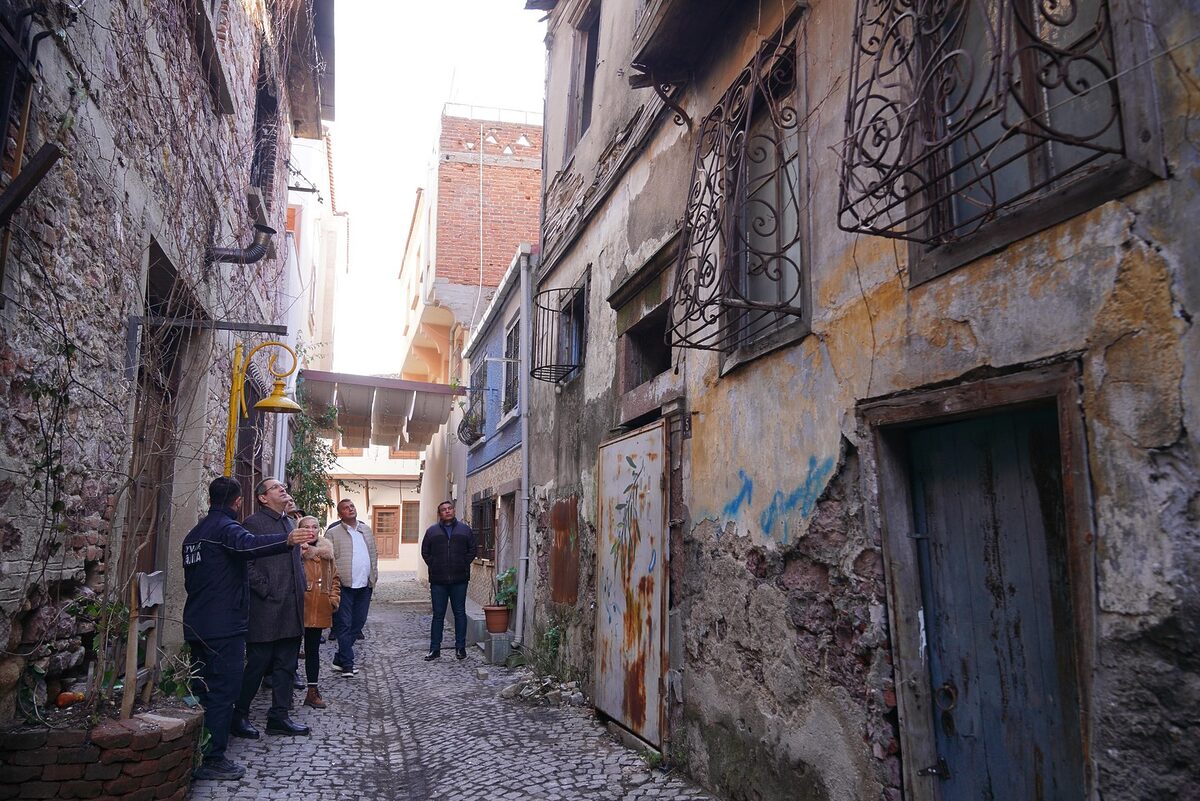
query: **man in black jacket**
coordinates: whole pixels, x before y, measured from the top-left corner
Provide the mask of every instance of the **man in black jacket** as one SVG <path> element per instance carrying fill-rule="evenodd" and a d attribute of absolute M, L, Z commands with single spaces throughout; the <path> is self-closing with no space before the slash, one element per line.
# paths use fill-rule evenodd
<path fill-rule="evenodd" d="M 194 776 L 200 779 L 237 780 L 245 773 L 244 767 L 225 758 L 235 697 L 241 686 L 246 644 L 248 609 L 247 560 L 287 551 L 303 535 L 282 533 L 256 537 L 236 522 L 242 507 L 241 489 L 237 481 L 224 477 L 213 480 L 209 488 L 210 512 L 186 537 L 182 547 L 186 597 L 183 615 L 184 636 L 189 645 L 191 657 L 200 673 L 193 689 L 205 710 L 205 724 L 211 736 L 209 750 Z"/>
<path fill-rule="evenodd" d="M 303 605 L 306 581 L 299 548 L 292 548 L 286 552 L 253 560 L 248 566 L 250 593 L 250 612 L 247 636 L 247 662 L 230 732 L 235 736 L 256 739 L 260 733 L 247 719 L 251 703 L 265 675 L 271 675 L 272 703 L 268 711 L 266 730 L 268 734 L 309 735 L 309 727 L 291 721 L 292 695 L 303 628 Z M 254 489 L 261 509 L 246 519 L 242 525 L 255 534 L 291 533 L 296 524 L 286 513 L 291 498 L 284 484 L 275 478 L 265 478 Z"/>
<path fill-rule="evenodd" d="M 476 541 L 472 528 L 455 518 L 455 507 L 452 501 L 443 501 L 438 508 L 439 521 L 427 529 L 421 544 L 422 556 L 429 569 L 433 618 L 431 623 L 430 648 L 426 661 L 439 658 L 447 603 L 452 607 L 455 623 L 455 646 L 457 659 L 466 659 L 466 619 L 465 601 L 472 563 L 476 555 Z"/>

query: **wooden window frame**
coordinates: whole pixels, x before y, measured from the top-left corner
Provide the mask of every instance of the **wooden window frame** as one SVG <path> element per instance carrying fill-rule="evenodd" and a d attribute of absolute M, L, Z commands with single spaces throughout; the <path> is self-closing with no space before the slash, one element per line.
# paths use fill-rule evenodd
<path fill-rule="evenodd" d="M 420 522 L 420 502 L 402 500 L 400 506 L 400 539 L 399 543 L 401 547 L 405 545 L 419 545 L 422 532 Z M 418 509 L 411 539 L 406 538 L 408 529 L 404 524 L 405 518 L 405 512 L 408 508 L 414 506 Z"/>
<path fill-rule="evenodd" d="M 915 542 L 910 536 L 913 517 L 905 436 L 907 429 L 1053 402 L 1057 410 L 1061 451 L 1069 581 L 1075 619 L 1074 641 L 1080 710 L 1080 729 L 1084 742 L 1095 742 L 1090 678 L 1095 668 L 1095 548 L 1084 422 L 1081 411 L 1080 369 L 1071 361 L 930 391 L 860 404 L 859 412 L 866 462 L 876 466 L 879 513 L 874 534 L 882 545 L 903 765 L 904 796 L 912 801 L 940 801 L 937 776 L 918 776 L 918 770 L 938 762 L 933 725 L 933 703 L 928 662 L 923 657 L 921 641 L 921 584 Z M 1094 796 L 1095 778 L 1094 755 L 1084 767 L 1088 799 Z"/>
<path fill-rule="evenodd" d="M 495 562 L 497 546 L 496 539 L 498 497 L 493 494 L 471 502 L 471 526 L 476 535 L 477 543 L 477 559 Z M 489 526 L 480 525 L 480 518 L 488 516 L 490 510 Z"/>
<path fill-rule="evenodd" d="M 520 405 L 520 362 L 511 360 L 520 360 L 520 316 L 514 318 L 505 326 L 503 355 L 505 360 L 503 364 L 503 378 L 501 404 L 501 420 L 506 419 L 509 415 L 518 413 Z"/>
<path fill-rule="evenodd" d="M 570 157 L 590 127 L 595 101 L 595 86 L 598 73 L 601 5 L 599 0 L 594 1 L 581 6 L 577 18 L 570 22 L 573 32 L 569 102 L 565 133 L 565 153 Z"/>
<path fill-rule="evenodd" d="M 1039 188 L 1031 198 L 1013 206 L 999 205 L 994 217 L 953 241 L 942 244 L 918 241 L 926 237 L 914 231 L 902 234 L 895 229 L 903 226 L 884 217 L 878 220 L 862 215 L 861 198 L 847 186 L 873 182 L 875 176 L 856 176 L 855 171 L 863 166 L 862 155 L 856 149 L 864 131 L 853 127 L 854 112 L 864 110 L 867 96 L 880 91 L 874 86 L 852 86 L 849 95 L 839 223 L 844 230 L 908 240 L 908 286 L 915 287 L 973 261 L 999 251 L 1014 242 L 1065 221 L 1116 198 L 1121 197 L 1168 175 L 1157 92 L 1151 68 L 1137 68 L 1150 60 L 1157 40 L 1153 29 L 1161 14 L 1156 15 L 1147 0 L 1103 0 L 1112 35 L 1113 69 L 1123 153 L 1105 166 L 1071 180 L 1067 172 L 1058 185 Z M 907 202 L 900 205 L 908 217 L 919 215 L 923 207 L 933 208 L 927 191 L 912 191 Z M 870 13 L 871 0 L 858 0 L 855 42 L 868 35 L 856 29 Z M 855 55 L 853 69 L 855 75 L 872 65 Z M 890 162 L 889 153 L 877 152 L 868 161 Z M 1013 0 L 969 0 L 973 3 L 1003 2 L 1006 10 Z M 893 42 L 879 51 L 900 50 L 900 45 Z M 913 101 L 912 96 L 898 99 L 901 107 Z M 912 154 L 902 156 L 901 163 L 908 167 Z M 873 193 L 884 193 L 887 187 L 874 186 Z M 871 149 L 884 147 L 873 142 Z"/>

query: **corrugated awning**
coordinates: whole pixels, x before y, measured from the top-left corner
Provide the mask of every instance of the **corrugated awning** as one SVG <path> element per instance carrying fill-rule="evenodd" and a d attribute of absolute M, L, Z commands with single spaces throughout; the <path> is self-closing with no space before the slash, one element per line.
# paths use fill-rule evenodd
<path fill-rule="evenodd" d="M 366 376 L 310 370 L 302 370 L 299 377 L 303 383 L 302 401 L 306 408 L 318 412 L 332 405 L 337 411 L 337 426 L 341 431 L 341 446 L 349 448 L 364 448 L 371 444 L 406 450 L 422 449 L 428 446 L 433 435 L 448 419 L 455 396 L 465 394 L 464 390 L 447 385 L 372 376 Z"/>

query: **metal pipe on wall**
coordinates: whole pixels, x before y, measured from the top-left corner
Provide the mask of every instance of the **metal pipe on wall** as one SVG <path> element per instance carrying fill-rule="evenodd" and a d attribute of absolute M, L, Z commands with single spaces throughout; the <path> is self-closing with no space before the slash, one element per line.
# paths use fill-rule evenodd
<path fill-rule="evenodd" d="M 529 544 L 530 468 L 529 428 L 531 349 L 531 245 L 522 242 L 519 246 L 520 258 L 520 289 L 521 293 L 519 325 L 520 329 L 520 396 L 520 434 L 522 446 L 521 461 L 521 484 L 519 496 L 520 533 L 515 630 L 513 645 L 518 646 L 523 642 L 526 602 L 526 583 L 528 578 Z"/>

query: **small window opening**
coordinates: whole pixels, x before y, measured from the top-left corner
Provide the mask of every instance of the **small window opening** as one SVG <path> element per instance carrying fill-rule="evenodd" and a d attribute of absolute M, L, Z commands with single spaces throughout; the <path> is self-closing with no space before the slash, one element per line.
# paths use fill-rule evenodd
<path fill-rule="evenodd" d="M 625 372 L 624 391 L 631 390 L 669 370 L 671 366 L 671 352 L 669 322 L 669 306 L 664 303 L 648 314 L 625 333 Z"/>

